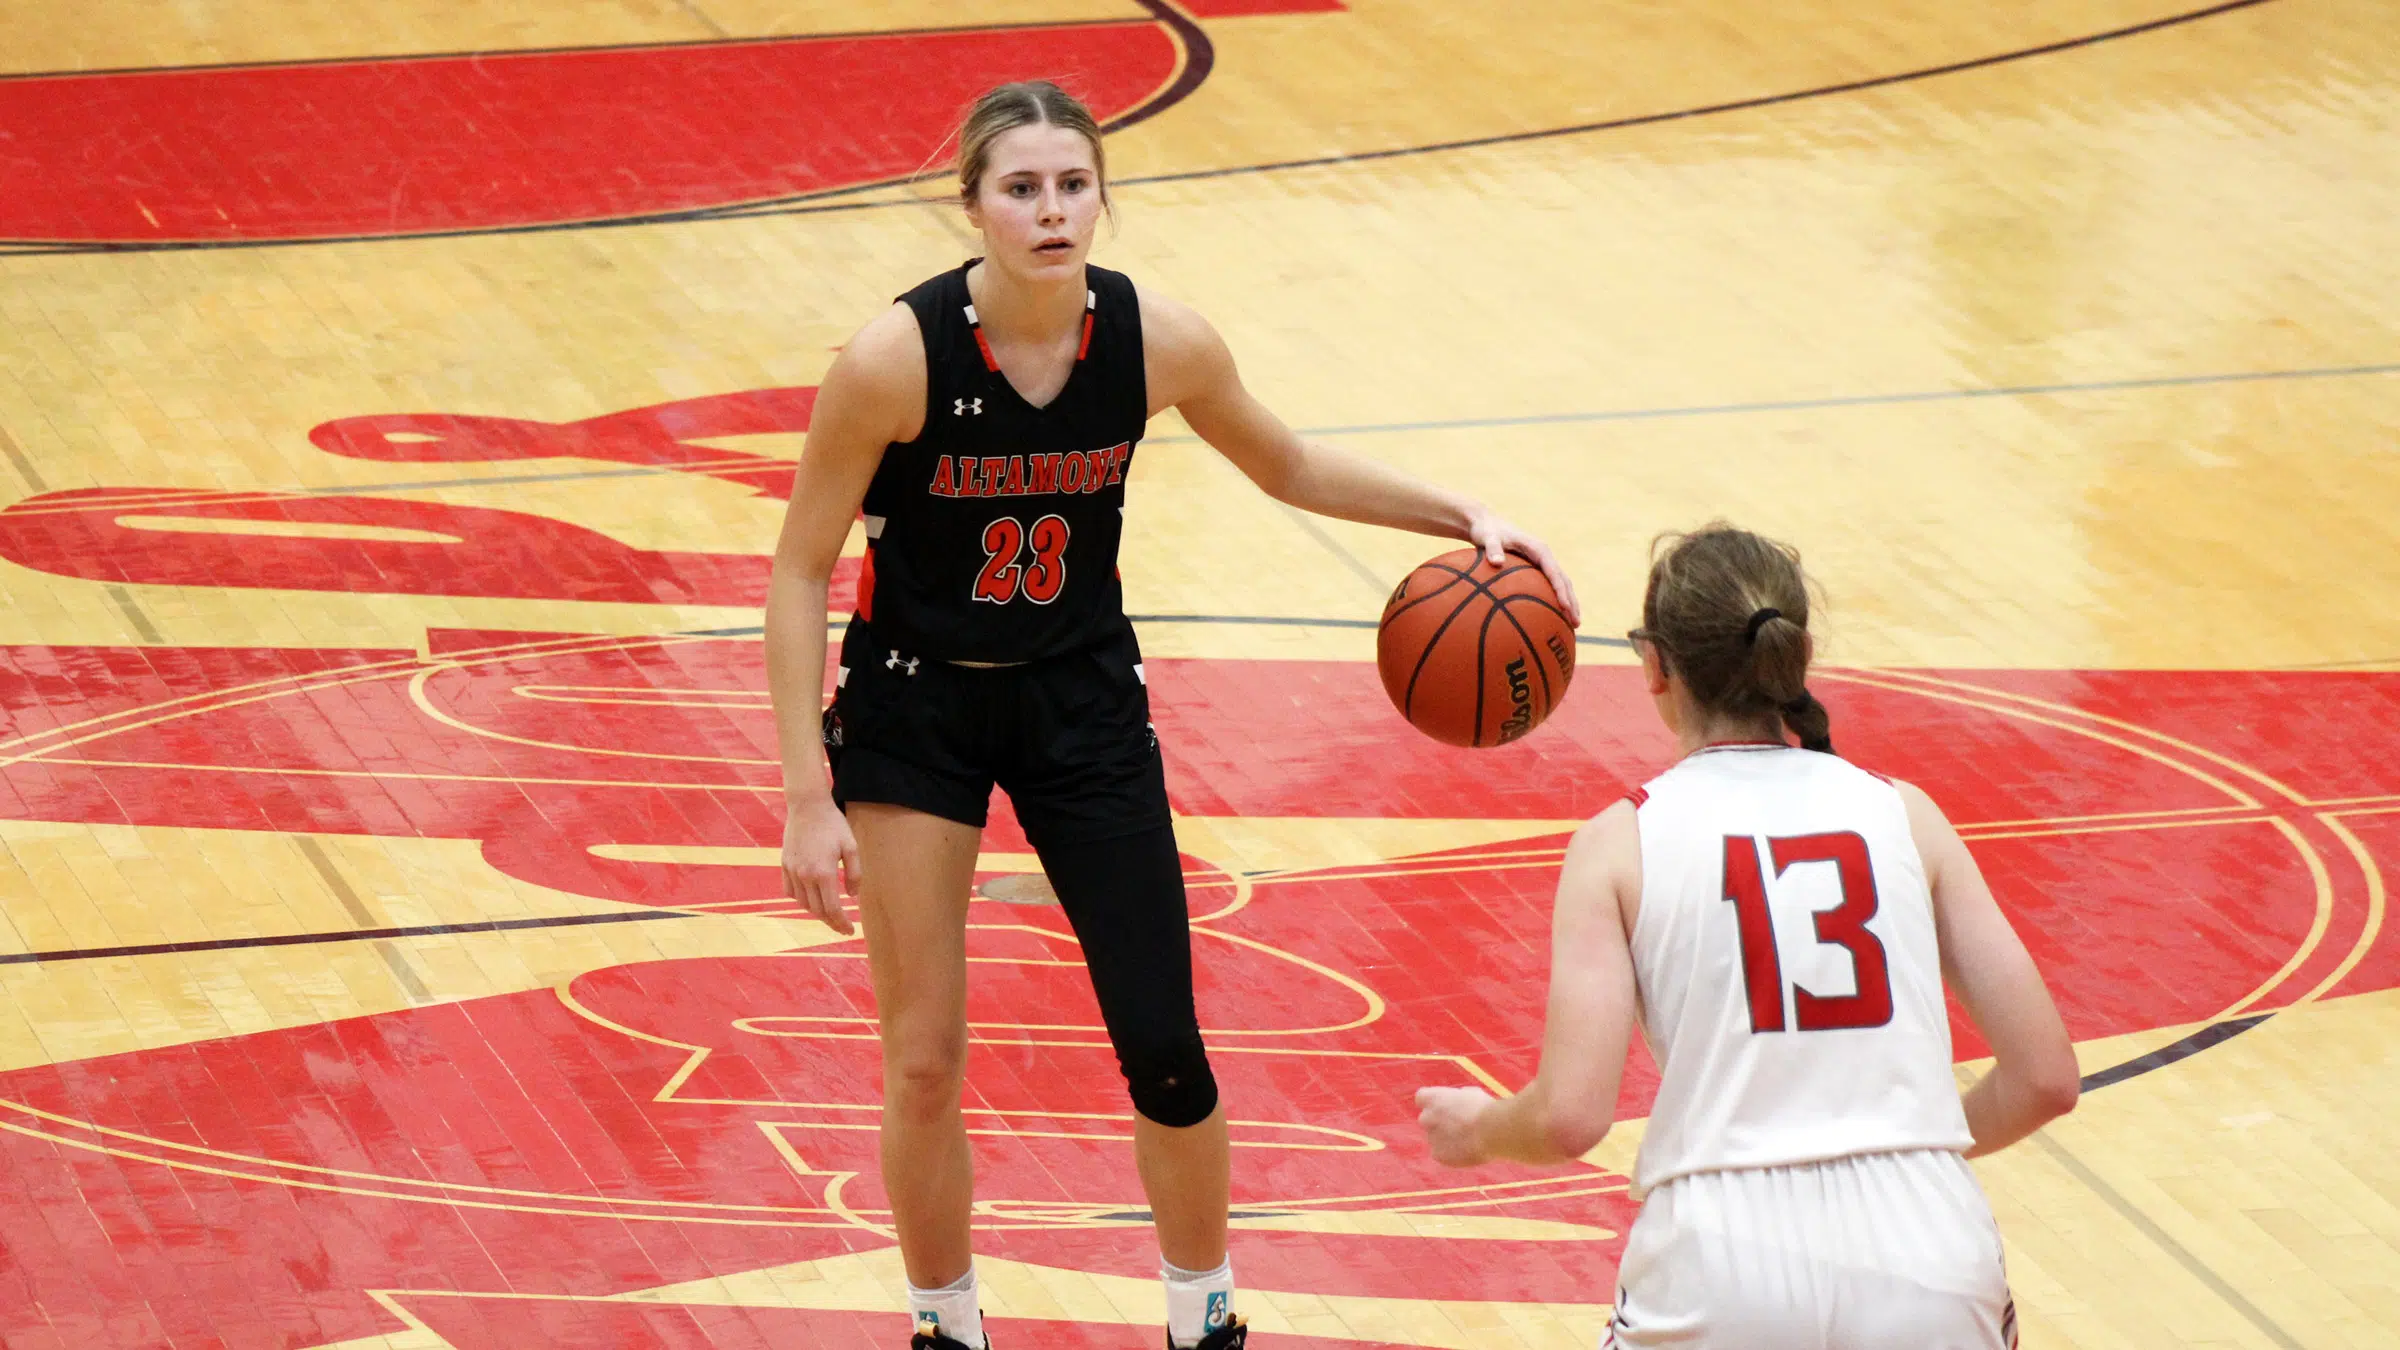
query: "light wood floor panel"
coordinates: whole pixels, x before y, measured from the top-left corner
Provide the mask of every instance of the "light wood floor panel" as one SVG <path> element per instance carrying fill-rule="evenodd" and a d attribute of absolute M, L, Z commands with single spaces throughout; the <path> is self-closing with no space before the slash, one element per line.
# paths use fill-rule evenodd
<path fill-rule="evenodd" d="M 1632 622 L 1653 533 L 1722 515 L 1795 541 L 1823 585 L 1830 660 L 1850 666 L 1976 673 L 2222 751 L 2274 764 L 2310 831 L 2327 798 L 2400 792 L 2376 682 L 2277 686 L 2256 701 L 2194 711 L 2194 692 L 2302 667 L 2400 667 L 2400 43 L 2389 0 L 2276 0 L 1944 75 L 1598 132 L 1380 155 L 1776 95 L 2006 54 L 2172 17 L 2160 0 L 2060 0 L 1999 12 L 1899 0 L 1868 5 L 1594 6 L 1357 0 L 1338 12 L 1203 18 L 1213 63 L 1205 82 L 1110 142 L 1121 223 L 1097 258 L 1196 305 L 1225 332 L 1253 388 L 1295 426 L 1487 498 L 1558 545 L 1608 638 Z M 558 427 L 642 408 L 815 385 L 840 344 L 891 295 L 973 245 L 942 205 L 842 189 L 806 208 L 690 222 L 259 248 L 0 255 L 0 531 L 86 509 L 50 495 L 103 487 L 519 512 L 642 555 L 757 560 L 782 503 L 757 483 L 582 455 Z M 199 1100 L 98 1121 L 104 1078 L 155 1065 L 164 1077 L 230 1046 L 261 1066 L 480 1021 L 496 1064 L 518 1026 L 575 1026 L 632 1103 L 668 1102 L 664 1081 L 701 1033 L 672 1020 L 713 983 L 676 972 L 737 969 L 760 989 L 805 960 L 841 996 L 841 951 L 820 926 L 729 906 L 616 922 L 648 900 L 542 885 L 505 838 L 127 823 L 102 790 L 76 813 L 25 806 L 9 770 L 57 767 L 56 725 L 114 679 L 155 701 L 206 651 L 398 653 L 437 666 L 440 632 L 657 639 L 757 622 L 755 605 L 708 595 L 683 603 L 162 582 L 0 559 L 0 1074 L 57 1071 L 104 1137 L 6 1105 L 0 1138 L 149 1183 L 236 1186 L 187 1162 L 143 1163 L 214 1128 Z M 2097 1090 L 2038 1140 L 1978 1164 L 2007 1238 L 2027 1346 L 2384 1347 L 2400 1340 L 2400 1011 L 2363 816 L 2365 870 L 2327 836 L 2328 946 L 2268 1019 L 2172 1063 Z M 1148 658 L 1224 691 L 1259 670 L 1287 672 L 1254 709 L 1217 709 L 1235 745 L 1242 723 L 1359 677 L 1388 585 L 1435 542 L 1301 519 L 1266 501 L 1219 458 L 1163 418 L 1135 466 L 1124 563 Z M 524 5 L 30 4 L 0 73 L 694 40 L 1140 16 L 1132 0 L 592 0 Z M 1551 847 L 1562 810 L 1536 809 L 1542 774 L 1496 775 L 1474 810 L 1405 802 L 1393 819 L 1307 802 L 1236 810 L 1277 776 L 1321 768 L 1299 737 L 1249 763 L 1193 745 L 1208 790 L 1226 798 L 1185 823 L 1189 863 L 1268 924 L 1286 897 L 1342 885 L 1454 886 L 1457 870 L 1400 881 L 1446 850 Z M 1589 1345 L 1611 1294 L 1604 1282 L 1553 1300 L 1316 1288 L 1293 1274 L 1321 1254 L 1244 1268 L 1266 1344 Z M 876 1328 L 901 1304 L 888 1242 L 805 1261 L 757 1234 L 753 1265 L 688 1280 L 683 1257 L 645 1248 L 658 1278 L 577 1289 L 593 1318 L 626 1306 L 744 1310 L 794 1341 Z M 309 434 L 344 418 L 450 415 L 555 424 L 542 454 L 451 464 L 329 455 Z M 995 1313 L 1111 1325 L 1155 1319 L 1155 1283 L 1020 1249 L 985 1265 Z M 655 809 L 691 837 L 578 836 L 569 862 L 741 861 L 771 845 L 722 825 L 753 796 L 724 785 Z M 296 733 L 278 752 L 487 762 L 498 722 L 393 727 L 389 746 Z M 379 1295 L 380 1331 L 320 1342 L 355 1350 L 468 1347 L 437 1296 Z M 2185 1016 L 2085 1038 L 2089 1072 L 2191 1043 Z M 196 523 L 172 495 L 110 508 L 198 548 L 192 530 L 281 537 L 257 523 Z M 2077 834 L 2132 902 L 2187 884 Z M 763 1204 L 831 1208 L 823 1176 L 740 1172 Z M 531 656 L 456 663 L 505 689 L 613 676 L 556 673 Z M 90 1305 L 135 1317 L 120 1286 L 40 1286 L 43 1317 Z M 729 457 L 797 455 L 798 428 L 698 439 Z M 211 947 L 373 929 L 433 930 L 349 943 Z M 1485 1029 L 1476 1065 L 1503 1065 L 1524 1029 Z M 1412 740 L 1348 777 L 1408 779 Z M 2288 1008 L 2355 941 L 2353 977 Z M 168 709 L 151 749 L 218 725 Z M 627 971 L 674 996 L 602 1006 Z M 995 944 L 1042 915 L 994 901 Z M 1593 1167 L 1622 1169 L 1639 1128 L 1603 1146 Z M 1638 733 L 1612 721 L 1579 745 L 1619 748 Z M 0 1281 L 0 1315 L 18 1316 L 33 1286 Z M 519 1188 L 598 1205 L 554 1175 Z M 296 773 L 291 802 L 348 791 Z M 657 754 L 738 758 L 706 737 Z M 1622 654 L 1587 647 L 1595 689 Z M 137 754 L 95 731 L 77 752 Z"/>

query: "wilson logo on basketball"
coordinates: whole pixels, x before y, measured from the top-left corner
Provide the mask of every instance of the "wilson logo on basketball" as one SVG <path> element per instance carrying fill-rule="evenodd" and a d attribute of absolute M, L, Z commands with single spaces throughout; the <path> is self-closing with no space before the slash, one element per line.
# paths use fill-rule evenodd
<path fill-rule="evenodd" d="M 1513 709 L 1501 725 L 1498 741 L 1505 744 L 1523 735 L 1532 728 L 1534 722 L 1530 682 L 1526 660 L 1521 656 L 1507 661 L 1505 669 Z"/>

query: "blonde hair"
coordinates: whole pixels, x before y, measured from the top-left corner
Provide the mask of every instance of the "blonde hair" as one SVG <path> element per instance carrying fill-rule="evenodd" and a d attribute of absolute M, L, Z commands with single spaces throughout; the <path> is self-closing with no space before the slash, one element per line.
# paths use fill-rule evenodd
<path fill-rule="evenodd" d="M 999 85 L 980 96 L 969 110 L 959 127 L 956 166 L 962 203 L 973 203 L 988 169 L 993 147 L 999 137 L 1009 131 L 1027 125 L 1054 125 L 1082 134 L 1092 150 L 1104 208 L 1113 216 L 1101 129 L 1092 113 L 1083 103 L 1051 80 L 1030 80 Z"/>

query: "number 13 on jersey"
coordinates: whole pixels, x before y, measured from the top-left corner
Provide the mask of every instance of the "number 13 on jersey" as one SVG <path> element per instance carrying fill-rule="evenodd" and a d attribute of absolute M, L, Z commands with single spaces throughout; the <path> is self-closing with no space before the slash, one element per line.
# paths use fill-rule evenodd
<path fill-rule="evenodd" d="M 1886 954 L 1881 940 L 1865 926 L 1878 912 L 1879 900 L 1865 839 L 1854 832 L 1761 839 L 1740 835 L 1724 836 L 1724 898 L 1735 907 L 1745 985 L 1753 1033 L 1787 1031 L 1783 961 L 1769 899 L 1768 876 L 1781 881 L 1789 869 L 1806 864 L 1832 865 L 1838 878 L 1840 901 L 1834 908 L 1812 911 L 1815 946 L 1836 945 L 1847 952 L 1855 977 L 1854 993 L 1822 997 L 1796 985 L 1790 991 L 1795 1026 L 1800 1032 L 1880 1027 L 1892 1021 L 1893 1005 Z"/>

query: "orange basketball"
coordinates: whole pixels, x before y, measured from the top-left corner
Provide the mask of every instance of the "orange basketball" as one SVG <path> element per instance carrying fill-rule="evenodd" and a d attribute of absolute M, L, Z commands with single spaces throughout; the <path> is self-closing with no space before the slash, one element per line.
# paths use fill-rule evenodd
<path fill-rule="evenodd" d="M 1575 665 L 1575 635 L 1557 595 L 1537 566 L 1512 554 L 1501 567 L 1489 564 L 1477 549 L 1463 549 L 1427 561 L 1402 581 L 1388 602 L 1379 629 L 1378 662 L 1386 693 L 1409 723 L 1438 740 L 1459 746 L 1490 747 L 1520 738 L 1542 722 L 1565 696 Z"/>

